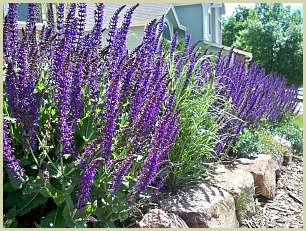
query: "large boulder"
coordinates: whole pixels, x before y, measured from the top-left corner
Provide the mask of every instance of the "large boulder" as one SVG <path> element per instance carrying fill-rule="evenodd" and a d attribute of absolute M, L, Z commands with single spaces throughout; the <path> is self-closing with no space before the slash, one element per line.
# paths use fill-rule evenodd
<path fill-rule="evenodd" d="M 236 215 L 234 198 L 226 190 L 215 187 L 207 183 L 203 183 L 196 187 L 187 190 L 176 195 L 160 201 L 160 207 L 164 210 L 169 212 L 174 213 L 183 219 L 190 228 L 201 228 L 205 227 L 210 228 L 229 228 L 238 227 L 238 224 Z"/>
<path fill-rule="evenodd" d="M 139 227 L 144 228 L 188 228 L 188 227 L 184 221 L 178 216 L 172 213 L 167 213 L 164 211 L 160 209 L 152 209 L 146 214 L 145 214 L 141 221 L 138 223 Z"/>
<path fill-rule="evenodd" d="M 257 158 L 252 159 L 242 158 L 236 160 L 235 163 L 236 167 L 239 168 L 244 169 L 248 171 L 253 175 L 256 193 L 257 193 L 262 196 L 268 198 L 272 198 L 275 196 L 276 192 L 276 171 L 278 168 L 279 164 L 277 164 L 278 159 L 277 161 L 275 157 L 276 156 L 271 155 L 259 154 Z"/>
<path fill-rule="evenodd" d="M 242 168 L 238 168 L 234 165 L 217 165 L 210 173 L 210 177 L 209 179 L 212 184 L 223 189 L 227 191 L 234 196 L 236 207 L 236 213 L 239 220 L 252 216 L 256 213 L 254 196 L 255 192 L 254 181 L 252 174 L 248 171 Z"/>

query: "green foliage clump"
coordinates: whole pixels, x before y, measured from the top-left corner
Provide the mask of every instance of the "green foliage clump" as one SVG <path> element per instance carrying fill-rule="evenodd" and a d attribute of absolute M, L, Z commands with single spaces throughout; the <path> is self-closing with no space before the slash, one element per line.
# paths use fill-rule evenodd
<path fill-rule="evenodd" d="M 298 10 L 293 12 L 290 7 L 286 7 L 279 3 L 260 3 L 255 5 L 255 9 L 241 7 L 237 8 L 235 14 L 224 21 L 223 25 L 224 27 L 222 34 L 223 44 L 229 46 L 234 46 L 239 49 L 245 50 L 251 52 L 253 56 L 252 61 L 256 62 L 263 67 L 269 72 L 273 71 L 286 77 L 289 83 L 302 84 L 303 77 L 302 73 L 303 67 L 303 50 L 302 45 L 303 37 L 302 30 L 303 26 L 302 13 Z"/>
<path fill-rule="evenodd" d="M 246 128 L 239 136 L 235 144 L 234 143 L 233 151 L 234 155 L 240 157 L 249 157 L 256 156 L 259 154 L 270 154 L 279 153 L 283 155 L 287 155 L 289 151 L 288 148 L 283 145 L 277 141 L 269 131 L 263 129 L 252 129 Z"/>
<path fill-rule="evenodd" d="M 298 155 L 303 155 L 303 131 L 299 126 L 295 124 L 293 120 L 289 119 L 288 119 L 273 125 L 270 129 L 273 134 L 278 135 L 283 138 L 291 142 L 293 151 L 293 154 Z"/>

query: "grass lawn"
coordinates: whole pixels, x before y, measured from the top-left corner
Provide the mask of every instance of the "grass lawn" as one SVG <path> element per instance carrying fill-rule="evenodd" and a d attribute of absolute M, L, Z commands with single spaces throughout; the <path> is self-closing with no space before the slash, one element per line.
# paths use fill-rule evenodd
<path fill-rule="evenodd" d="M 303 114 L 299 115 L 294 118 L 294 123 L 300 127 L 301 128 L 303 128 Z"/>

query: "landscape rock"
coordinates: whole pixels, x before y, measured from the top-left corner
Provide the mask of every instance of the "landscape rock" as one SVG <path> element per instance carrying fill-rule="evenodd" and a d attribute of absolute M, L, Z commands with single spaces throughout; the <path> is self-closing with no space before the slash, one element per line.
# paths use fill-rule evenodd
<path fill-rule="evenodd" d="M 213 185 L 221 188 L 227 191 L 233 195 L 235 200 L 236 208 L 236 213 L 238 217 L 238 220 L 244 219 L 253 215 L 256 213 L 254 196 L 255 192 L 254 181 L 253 175 L 245 169 L 239 168 L 233 165 L 218 165 L 211 173 L 211 178 L 210 180 Z"/>
<path fill-rule="evenodd" d="M 188 228 L 188 227 L 184 221 L 178 216 L 172 213 L 167 213 L 164 211 L 160 209 L 151 209 L 148 213 L 144 215 L 143 219 L 138 223 L 141 229 L 142 228 Z"/>
<path fill-rule="evenodd" d="M 273 139 L 278 142 L 283 146 L 286 148 L 287 148 L 288 152 L 284 155 L 282 155 L 283 159 L 282 164 L 284 166 L 288 166 L 288 165 L 292 160 L 293 153 L 292 144 L 291 142 L 277 135 L 273 136 Z"/>
<path fill-rule="evenodd" d="M 174 213 L 183 219 L 190 228 L 205 228 L 203 227 L 212 228 L 229 228 L 238 227 L 238 224 L 236 215 L 234 198 L 231 195 L 231 194 L 224 190 L 206 183 L 202 183 L 202 184 L 196 187 L 187 190 L 176 195 L 160 201 L 160 205 L 162 209 L 169 212 Z"/>
<path fill-rule="evenodd" d="M 275 196 L 276 190 L 276 175 L 277 165 L 278 167 L 277 161 L 273 155 L 271 155 L 259 154 L 257 158 L 252 159 L 242 158 L 236 160 L 235 163 L 238 168 L 240 168 L 244 169 L 248 171 L 253 175 L 256 193 L 267 198 L 272 198 Z"/>

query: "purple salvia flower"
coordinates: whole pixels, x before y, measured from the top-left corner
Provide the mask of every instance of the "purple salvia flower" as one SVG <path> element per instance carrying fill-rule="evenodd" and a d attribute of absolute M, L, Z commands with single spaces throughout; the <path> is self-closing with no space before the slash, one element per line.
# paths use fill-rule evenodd
<path fill-rule="evenodd" d="M 77 200 L 76 209 L 80 210 L 85 203 L 86 203 L 88 198 L 90 194 L 90 187 L 93 182 L 95 176 L 99 165 L 102 164 L 102 158 L 93 158 L 89 164 L 87 164 L 82 174 L 81 178 L 80 187 L 77 194 Z"/>
<path fill-rule="evenodd" d="M 81 117 L 83 109 L 82 96 L 83 75 L 83 68 L 81 64 L 81 61 L 78 61 L 76 66 L 74 69 L 72 79 L 71 90 L 71 94 L 70 98 L 74 100 L 71 100 L 71 119 L 68 121 L 71 121 L 71 126 L 74 128 L 76 126 L 77 122 Z"/>
<path fill-rule="evenodd" d="M 83 39 L 85 27 L 86 21 L 86 13 L 87 5 L 83 3 L 78 3 L 80 4 L 77 4 L 78 11 L 77 24 L 77 43 L 79 48 L 81 44 L 81 42 L 82 38 Z"/>
<path fill-rule="evenodd" d="M 159 56 L 163 56 L 162 55 L 164 51 L 164 41 L 162 38 L 162 41 L 159 45 L 157 51 L 157 53 L 155 53 Z"/>
<path fill-rule="evenodd" d="M 159 163 L 163 162 L 167 156 L 169 151 L 170 151 L 169 144 L 173 139 L 169 139 L 169 134 L 173 134 L 177 135 L 177 131 L 171 132 L 174 124 L 170 123 L 172 122 L 176 123 L 176 116 L 171 119 L 171 113 L 165 113 L 160 119 L 157 124 L 154 130 L 153 139 L 152 137 L 149 153 L 146 159 L 138 180 L 137 180 L 136 184 L 133 189 L 132 194 L 136 197 L 150 185 L 153 181 L 159 165 Z"/>
<path fill-rule="evenodd" d="M 108 191 L 113 194 L 114 193 L 118 192 L 120 186 L 124 176 L 126 175 L 128 171 L 131 167 L 133 163 L 133 161 L 136 157 L 137 156 L 134 156 L 127 158 L 117 169 L 113 174 L 112 181 L 112 185 L 110 189 Z"/>
<path fill-rule="evenodd" d="M 175 79 L 178 79 L 181 75 L 181 73 L 184 63 L 185 62 L 183 57 L 179 57 L 177 63 L 175 71 L 175 76 L 174 74 Z"/>
<path fill-rule="evenodd" d="M 31 36 L 30 35 L 35 25 L 39 18 L 38 9 L 38 4 L 36 3 L 28 3 L 28 17 L 26 25 L 26 30 L 27 36 Z"/>
<path fill-rule="evenodd" d="M 153 193 L 156 194 L 164 187 L 165 183 L 168 178 L 169 177 L 165 177 L 156 182 L 154 182 L 154 186 Z"/>
<path fill-rule="evenodd" d="M 188 49 L 190 42 L 191 38 L 191 34 L 189 33 L 187 33 L 185 37 L 184 50 L 184 54 L 187 54 L 188 53 Z"/>
<path fill-rule="evenodd" d="M 91 100 L 94 106 L 97 105 L 99 99 L 100 91 L 99 89 L 100 85 L 100 81 L 99 81 L 96 79 L 98 75 L 98 68 L 94 65 L 88 67 L 88 74 L 89 92 L 89 100 Z"/>
<path fill-rule="evenodd" d="M 23 135 L 26 141 L 25 147 L 29 152 L 29 148 L 36 149 L 37 134 L 38 130 L 39 111 L 41 100 L 42 95 L 38 93 L 34 93 L 37 81 L 37 74 L 36 70 L 32 70 L 30 74 L 28 57 L 27 44 L 26 37 L 24 37 L 21 45 L 18 51 L 17 64 L 18 71 L 16 72 L 12 63 L 8 62 L 8 69 L 6 79 L 6 91 L 8 95 L 8 102 L 12 111 L 13 115 L 19 123 L 20 123 Z"/>
<path fill-rule="evenodd" d="M 154 175 L 156 174 L 157 170 L 157 165 L 158 157 L 157 153 L 158 151 L 157 147 L 151 147 L 148 157 L 146 159 L 140 175 L 138 180 L 137 180 L 136 184 L 133 189 L 132 193 L 134 197 L 136 197 L 148 187 L 154 179 Z"/>
<path fill-rule="evenodd" d="M 54 29 L 54 19 L 53 4 L 51 3 L 49 3 L 47 9 L 48 7 L 47 12 L 47 24 L 50 29 L 51 27 L 51 32 L 53 35 Z"/>
<path fill-rule="evenodd" d="M 155 51 L 153 52 L 156 52 L 158 47 L 159 41 L 160 43 L 162 33 L 164 28 L 164 15 L 162 15 L 162 16 L 159 20 L 157 24 L 158 26 L 157 33 L 155 41 L 153 50 Z"/>
<path fill-rule="evenodd" d="M 128 9 L 124 16 L 124 19 L 122 23 L 121 27 L 118 32 L 118 40 L 116 40 L 117 46 L 120 46 L 116 49 L 118 49 L 118 54 L 121 55 L 121 53 L 125 51 L 126 45 L 127 36 L 129 31 L 130 25 L 131 25 L 132 15 L 134 11 L 139 5 L 140 4 L 137 4 Z"/>
<path fill-rule="evenodd" d="M 173 107 L 175 102 L 175 92 L 173 91 L 167 98 L 166 104 L 166 108 L 169 112 Z"/>
<path fill-rule="evenodd" d="M 102 155 L 105 160 L 107 165 L 109 164 L 111 153 L 112 139 L 115 133 L 115 125 L 117 120 L 118 114 L 119 93 L 122 85 L 121 79 L 123 69 L 122 71 L 117 71 L 117 72 L 111 79 L 107 90 L 105 96 L 106 100 L 104 109 L 103 118 L 103 123 L 102 146 Z"/>
<path fill-rule="evenodd" d="M 58 41 L 61 41 L 63 39 L 64 33 L 64 3 L 59 3 L 57 9 L 57 26 L 58 38 L 57 36 Z"/>
<path fill-rule="evenodd" d="M 103 26 L 104 4 L 102 3 L 96 3 L 96 9 L 94 13 L 95 14 L 95 18 L 94 31 L 93 35 L 95 43 L 95 44 L 99 45 L 101 43 L 102 35 L 102 30 L 103 30 L 102 26 Z"/>
<path fill-rule="evenodd" d="M 11 62 L 15 67 L 15 64 L 17 56 L 17 52 L 19 41 L 20 40 L 18 34 L 18 26 L 17 22 L 18 14 L 17 12 L 18 4 L 10 3 L 9 6 L 7 17 L 7 28 L 5 29 L 7 32 L 6 37 L 4 37 L 3 45 L 4 53 L 4 57 L 7 62 Z"/>
<path fill-rule="evenodd" d="M 75 157 L 76 153 L 75 154 L 74 148 L 75 144 L 74 143 L 73 130 L 69 121 L 69 115 L 71 103 L 70 91 L 71 81 L 72 76 L 71 75 L 71 63 L 69 55 L 65 61 L 59 73 L 58 86 L 59 91 L 58 104 L 58 125 L 61 143 L 62 145 L 62 151 L 59 155 L 69 154 Z"/>
<path fill-rule="evenodd" d="M 9 136 L 9 130 L 8 125 L 6 121 L 4 121 L 3 126 L 3 160 L 8 170 L 13 174 L 14 178 L 14 179 L 18 180 L 22 178 L 24 175 L 24 170 L 20 167 L 19 162 L 19 161 L 13 154 L 15 150 L 14 149 L 11 145 L 12 142 L 10 137 Z"/>
<path fill-rule="evenodd" d="M 109 53 L 109 58 L 107 62 L 107 64 L 109 67 L 109 74 L 111 75 L 115 74 L 112 71 L 116 69 L 122 58 L 122 57 L 126 55 L 126 47 L 127 37 L 131 23 L 132 15 L 134 11 L 139 5 L 140 4 L 137 4 L 128 9 L 124 16 L 124 19 L 122 23 L 121 28 L 117 29 L 115 34 L 110 44 Z M 114 16 L 116 16 L 116 12 Z"/>
<path fill-rule="evenodd" d="M 118 20 L 119 19 L 119 15 L 121 11 L 125 8 L 125 5 L 122 6 L 116 10 L 114 14 L 111 18 L 109 25 L 109 29 L 107 41 L 111 44 L 112 43 L 116 33 Z"/>
<path fill-rule="evenodd" d="M 178 34 L 176 31 L 172 39 L 170 49 L 169 55 L 171 61 L 173 56 L 173 55 L 176 50 L 178 41 Z"/>
<path fill-rule="evenodd" d="M 75 3 L 71 3 L 73 4 L 70 4 L 69 10 L 65 23 L 64 27 L 65 31 L 65 35 L 66 49 L 69 49 L 72 44 L 74 44 L 76 35 L 76 31 L 74 27 L 75 19 L 76 8 L 76 4 Z"/>

